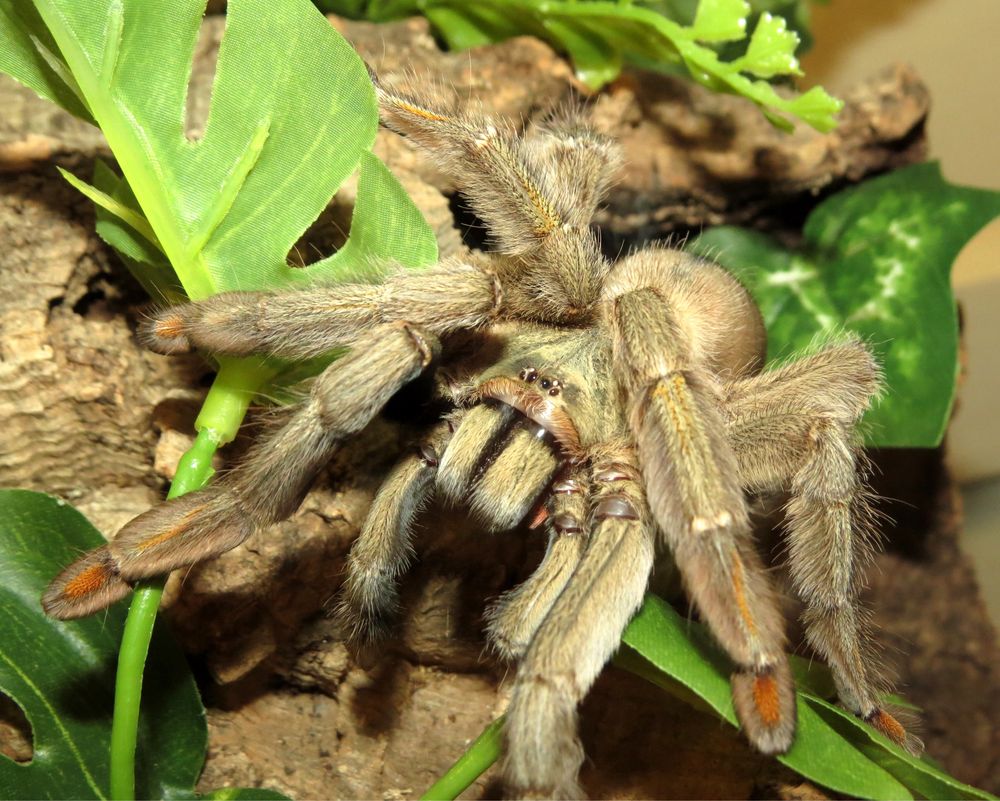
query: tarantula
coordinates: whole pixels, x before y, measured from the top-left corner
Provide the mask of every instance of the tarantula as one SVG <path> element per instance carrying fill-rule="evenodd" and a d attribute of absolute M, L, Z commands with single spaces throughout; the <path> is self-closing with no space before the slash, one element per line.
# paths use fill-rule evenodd
<path fill-rule="evenodd" d="M 381 284 L 348 284 L 275 293 L 233 292 L 156 311 L 140 330 L 143 343 L 164 355 L 195 349 L 233 356 L 264 354 L 301 360 L 350 344 L 350 353 L 326 368 L 285 422 L 253 447 L 245 461 L 217 484 L 160 505 L 127 524 L 111 542 L 76 561 L 53 581 L 42 602 L 49 615 L 64 619 L 89 614 L 127 595 L 134 581 L 219 555 L 296 510 L 313 477 L 341 442 L 364 427 L 400 388 L 437 362 L 450 364 L 451 376 L 441 382 L 454 407 L 388 476 L 350 553 L 341 604 L 359 634 L 378 628 L 396 604 L 395 581 L 408 560 L 414 517 L 432 493 L 468 506 L 489 532 L 512 529 L 530 515 L 548 528 L 548 552 L 532 576 L 501 598 L 489 616 L 488 635 L 501 656 L 520 659 L 507 717 L 503 771 L 510 793 L 573 798 L 583 754 L 576 732 L 576 707 L 613 652 L 643 597 L 658 549 L 669 551 L 699 612 L 735 665 L 731 683 L 735 708 L 750 741 L 765 754 L 788 750 L 797 725 L 794 688 L 784 650 L 783 619 L 753 542 L 745 493 L 788 489 L 787 550 L 794 587 L 804 600 L 807 640 L 831 665 L 841 703 L 892 739 L 911 747 L 915 742 L 882 706 L 859 599 L 860 572 L 870 552 L 869 509 L 853 428 L 881 387 L 880 369 L 863 342 L 847 337 L 777 369 L 763 371 L 765 334 L 760 313 L 743 286 L 720 266 L 669 247 L 649 247 L 611 263 L 602 256 L 589 222 L 620 157 L 616 146 L 571 112 L 523 135 L 490 117 L 441 108 L 375 80 L 384 124 L 423 146 L 458 181 L 493 236 L 493 252 L 419 271 L 390 273 Z"/>

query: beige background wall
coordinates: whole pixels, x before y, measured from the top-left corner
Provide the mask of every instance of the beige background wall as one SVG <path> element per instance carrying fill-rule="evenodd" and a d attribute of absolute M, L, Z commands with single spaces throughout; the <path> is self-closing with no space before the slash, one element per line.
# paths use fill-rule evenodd
<path fill-rule="evenodd" d="M 932 156 L 942 161 L 944 174 L 953 182 L 1000 190 L 1000 59 L 997 55 L 1000 36 L 1000 0 L 831 0 L 830 4 L 813 6 L 815 49 L 803 59 L 808 84 L 821 83 L 836 94 L 893 59 L 911 62 L 931 88 L 932 104 L 929 132 Z M 1000 221 L 996 221 L 968 245 L 955 266 L 953 283 L 964 312 L 968 365 L 957 413 L 949 435 L 949 459 L 963 485 L 966 513 L 966 548 L 973 553 L 994 619 L 1000 622 Z"/>

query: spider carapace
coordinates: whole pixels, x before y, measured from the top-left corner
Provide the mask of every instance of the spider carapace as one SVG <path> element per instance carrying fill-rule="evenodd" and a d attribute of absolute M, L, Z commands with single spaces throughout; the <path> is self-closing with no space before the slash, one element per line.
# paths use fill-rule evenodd
<path fill-rule="evenodd" d="M 409 560 L 414 518 L 433 494 L 470 507 L 485 529 L 502 532 L 526 520 L 548 531 L 548 552 L 532 577 L 500 598 L 489 614 L 488 636 L 501 656 L 519 660 L 505 726 L 504 779 L 512 795 L 570 797 L 581 793 L 575 781 L 584 754 L 577 735 L 576 707 L 610 657 L 642 599 L 657 555 L 670 554 L 696 609 L 733 661 L 733 701 L 748 739 L 766 754 L 786 751 L 794 740 L 796 707 L 779 606 L 753 542 L 746 493 L 787 491 L 787 554 L 793 586 L 805 603 L 804 624 L 810 645 L 830 664 L 842 704 L 899 743 L 916 748 L 916 742 L 880 704 L 882 687 L 858 596 L 873 540 L 862 456 L 854 427 L 881 388 L 880 370 L 865 344 L 846 335 L 778 368 L 763 370 L 765 336 L 760 314 L 743 286 L 721 267 L 671 247 L 647 247 L 611 263 L 601 253 L 590 220 L 620 157 L 615 145 L 569 111 L 523 134 L 483 114 L 458 113 L 375 80 L 384 124 L 422 145 L 454 177 L 493 236 L 493 251 L 418 271 L 388 270 L 382 282 L 307 288 L 285 293 L 230 293 L 160 310 L 142 325 L 142 341 L 163 354 L 198 348 L 216 354 L 310 358 L 349 344 L 350 352 L 314 379 L 309 395 L 222 480 L 198 492 L 164 503 L 127 524 L 109 544 L 86 555 L 54 580 L 42 601 L 50 615 L 66 618 L 89 614 L 124 596 L 138 580 L 220 554 L 295 511 L 313 477 L 343 440 L 363 428 L 398 390 L 434 363 L 451 411 L 431 427 L 388 476 L 350 553 L 340 607 L 357 637 L 378 632 L 397 604 L 396 579 Z"/>

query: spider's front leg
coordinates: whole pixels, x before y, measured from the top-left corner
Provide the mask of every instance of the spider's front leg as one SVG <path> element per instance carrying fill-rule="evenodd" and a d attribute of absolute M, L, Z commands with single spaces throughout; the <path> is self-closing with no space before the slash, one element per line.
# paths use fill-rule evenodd
<path fill-rule="evenodd" d="M 75 562 L 54 579 L 43 597 L 43 608 L 53 617 L 64 619 L 88 615 L 127 595 L 132 582 L 221 554 L 241 543 L 258 529 L 287 517 L 296 510 L 317 471 L 328 461 L 338 443 L 363 428 L 400 387 L 417 376 L 429 363 L 438 344 L 433 335 L 409 323 L 379 325 L 360 340 L 350 353 L 327 368 L 313 383 L 310 397 L 292 411 L 285 424 L 255 444 L 244 462 L 216 485 L 161 504 L 128 523 L 112 541 Z"/>
<path fill-rule="evenodd" d="M 718 640 L 739 667 L 731 678 L 736 712 L 751 741 L 764 753 L 782 753 L 790 747 L 795 729 L 795 694 L 784 650 L 783 618 L 753 544 L 747 508 L 739 482 L 736 458 L 727 440 L 721 413 L 719 373 L 750 370 L 759 359 L 759 314 L 742 287 L 720 268 L 677 251 L 647 250 L 621 262 L 606 286 L 606 309 L 612 331 L 616 375 L 629 400 L 629 422 L 636 439 L 639 462 L 649 504 L 683 578 L 688 593 Z"/>
<path fill-rule="evenodd" d="M 576 779 L 584 754 L 577 735 L 577 706 L 619 644 L 622 632 L 642 601 L 653 563 L 653 525 L 638 476 L 634 453 L 627 447 L 612 447 L 594 455 L 593 487 L 589 519 L 590 535 L 581 561 L 541 622 L 518 669 L 505 725 L 506 750 L 502 773 L 508 789 L 519 798 L 578 798 L 581 792 Z"/>
<path fill-rule="evenodd" d="M 143 344 L 158 353 L 171 354 L 197 349 L 220 355 L 239 356 L 258 354 L 294 359 L 308 359 L 354 343 L 373 325 L 405 320 L 436 335 L 460 329 L 477 327 L 498 314 L 504 294 L 498 278 L 487 266 L 454 260 L 420 271 L 401 270 L 388 276 L 382 284 L 348 283 L 278 292 L 225 292 L 200 301 L 167 307 L 152 312 L 139 328 L 139 337 Z"/>
<path fill-rule="evenodd" d="M 373 501 L 361 531 L 348 556 L 346 575 L 336 613 L 348 626 L 354 639 L 374 639 L 384 634 L 388 617 L 396 611 L 398 594 L 395 580 L 406 568 L 412 557 L 412 529 L 417 513 L 432 496 L 439 460 L 450 437 L 449 423 L 445 422 L 438 425 L 416 451 L 400 460 L 380 488 Z"/>
<path fill-rule="evenodd" d="M 772 371 L 729 385 L 726 400 L 728 431 L 737 456 L 742 483 L 749 489 L 763 492 L 791 486 L 792 498 L 786 509 L 792 582 L 807 606 L 803 618 L 809 642 L 830 665 L 841 701 L 853 712 L 894 741 L 915 753 L 922 747 L 881 705 L 879 694 L 885 687 L 865 626 L 865 613 L 859 599 L 865 565 L 871 559 L 874 536 L 867 490 L 858 473 L 863 457 L 854 443 L 854 427 L 881 387 L 881 373 L 867 348 L 859 341 L 846 341 Z"/>

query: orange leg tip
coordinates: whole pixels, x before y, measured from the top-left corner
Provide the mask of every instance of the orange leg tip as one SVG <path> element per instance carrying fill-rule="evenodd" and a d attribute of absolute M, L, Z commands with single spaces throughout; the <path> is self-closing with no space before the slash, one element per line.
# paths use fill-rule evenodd
<path fill-rule="evenodd" d="M 781 721 L 781 708 L 778 684 L 772 672 L 759 673 L 754 679 L 752 691 L 754 704 L 763 723 L 770 727 L 776 727 Z"/>
<path fill-rule="evenodd" d="M 165 339 L 173 339 L 181 337 L 183 333 L 183 321 L 181 317 L 175 315 L 157 320 L 153 326 L 153 333 L 158 337 Z"/>
<path fill-rule="evenodd" d="M 907 743 L 907 733 L 903 726 L 890 714 L 882 709 L 877 709 L 865 719 L 867 723 L 898 745 L 905 747 Z"/>
<path fill-rule="evenodd" d="M 112 572 L 106 564 L 100 563 L 87 567 L 63 585 L 62 595 L 69 600 L 77 600 L 92 594 L 102 589 L 113 576 Z"/>

